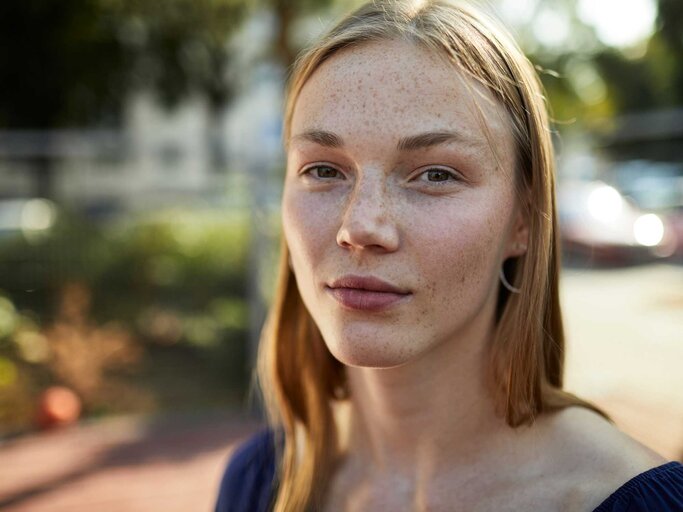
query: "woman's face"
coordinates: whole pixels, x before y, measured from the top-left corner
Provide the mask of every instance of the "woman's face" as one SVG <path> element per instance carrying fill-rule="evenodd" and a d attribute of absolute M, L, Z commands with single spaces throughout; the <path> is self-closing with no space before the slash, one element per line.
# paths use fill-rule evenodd
<path fill-rule="evenodd" d="M 486 91 L 438 55 L 405 41 L 383 41 L 339 51 L 316 71 L 304 85 L 293 111 L 283 202 L 283 228 L 299 290 L 331 353 L 344 364 L 367 367 L 394 367 L 418 358 L 441 344 L 485 340 L 493 328 L 499 269 L 506 258 L 523 253 L 527 230 L 514 202 L 514 142 L 505 109 Z M 353 278 L 376 278 L 394 287 L 392 294 L 373 282 Z"/>

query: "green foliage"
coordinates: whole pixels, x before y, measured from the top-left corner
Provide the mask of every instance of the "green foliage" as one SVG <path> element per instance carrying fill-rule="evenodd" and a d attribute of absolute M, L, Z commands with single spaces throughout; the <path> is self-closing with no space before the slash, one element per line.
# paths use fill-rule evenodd
<path fill-rule="evenodd" d="M 231 96 L 231 84 L 227 81 L 229 58 L 226 48 L 228 37 L 240 24 L 247 13 L 251 2 L 247 0 L 170 0 L 163 2 L 152 0 L 109 0 L 103 3 L 104 8 L 118 23 L 120 36 L 131 56 L 134 85 L 141 85 L 156 90 L 168 105 L 173 105 L 193 90 L 203 93 L 214 107 L 222 106 Z"/>
<path fill-rule="evenodd" d="M 4 86 L 0 101 L 0 127 L 42 129 L 69 126 L 116 125 L 120 119 L 123 104 L 131 90 L 142 87 L 154 90 L 171 106 L 192 90 L 205 94 L 213 105 L 221 105 L 230 98 L 230 85 L 226 79 L 229 57 L 225 48 L 229 36 L 247 14 L 250 0 L 169 0 L 162 2 L 150 0 L 24 0 L 0 2 L 0 81 Z"/>
<path fill-rule="evenodd" d="M 132 287 L 143 296 L 153 296 L 163 303 L 191 309 L 205 305 L 210 298 L 223 295 L 245 295 L 246 253 L 248 245 L 247 217 L 240 215 L 231 215 L 223 213 L 194 213 L 187 211 L 167 211 L 131 224 L 119 226 L 116 232 L 110 236 L 109 243 L 116 247 L 120 257 L 105 279 L 105 286 L 114 290 Z"/>
<path fill-rule="evenodd" d="M 103 229 L 65 212 L 49 234 L 38 241 L 30 242 L 19 236 L 4 242 L 0 248 L 0 264 L 4 270 L 2 280 L 5 288 L 21 305 L 39 312 L 42 318 L 49 318 L 51 306 L 45 299 L 67 282 L 82 282 L 94 289 L 99 306 L 109 305 L 111 300 L 133 305 L 138 301 L 156 300 L 187 308 L 202 307 L 208 298 L 220 295 L 243 295 L 248 239 L 246 216 L 221 213 L 195 213 L 190 211 L 161 212 L 154 217 L 124 221 Z M 103 316 L 102 320 L 120 317 L 106 307 L 97 307 L 97 314 Z"/>
<path fill-rule="evenodd" d="M 126 65 L 124 50 L 115 33 L 115 28 L 101 11 L 97 2 L 90 0 L 28 0 L 20 2 L 0 2 L 0 81 L 3 85 L 3 93 L 0 97 L 0 126 L 12 128 L 39 128 L 109 119 L 119 106 L 121 98 L 117 93 L 125 83 L 122 72 Z"/>
<path fill-rule="evenodd" d="M 667 81 L 672 99 L 671 104 L 683 105 L 683 3 L 678 0 L 658 0 L 658 23 L 659 29 L 655 39 L 661 39 L 661 44 L 651 45 L 649 52 L 654 60 L 668 71 L 667 76 Z"/>
<path fill-rule="evenodd" d="M 614 48 L 607 46 L 599 40 L 593 27 L 583 22 L 577 14 L 577 3 L 572 0 L 556 0 L 553 9 L 562 11 L 570 27 L 570 38 L 567 44 L 560 47 L 546 48 L 536 41 L 532 32 L 533 21 L 521 29 L 521 40 L 528 45 L 532 60 L 544 68 L 557 72 L 558 76 L 542 75 L 555 118 L 561 130 L 565 124 L 579 128 L 591 128 L 594 121 L 604 122 L 608 118 L 628 112 L 675 107 L 683 104 L 683 5 L 679 0 L 656 0 L 658 7 L 658 18 L 654 33 L 649 40 L 633 48 Z M 539 3 L 537 10 L 545 7 L 544 3 Z"/>
<path fill-rule="evenodd" d="M 61 213 L 56 224 L 45 236 L 28 239 L 20 235 L 0 242 L 0 282 L 4 283 L 0 300 L 0 428 L 26 428 L 32 420 L 32 408 L 41 389 L 51 383 L 67 384 L 81 394 L 89 414 L 169 406 L 217 403 L 240 395 L 246 388 L 248 308 L 246 303 L 247 253 L 249 244 L 248 215 L 223 211 L 196 211 L 175 209 L 140 218 L 127 218 L 106 226 L 92 224 L 77 216 Z M 156 368 L 151 355 L 167 360 L 166 366 Z M 82 368 L 88 368 L 94 377 L 86 383 Z M 70 290 L 71 304 L 65 301 L 65 290 Z"/>
<path fill-rule="evenodd" d="M 0 340 L 4 339 L 14 332 L 17 321 L 17 314 L 14 306 L 8 298 L 0 296 Z"/>

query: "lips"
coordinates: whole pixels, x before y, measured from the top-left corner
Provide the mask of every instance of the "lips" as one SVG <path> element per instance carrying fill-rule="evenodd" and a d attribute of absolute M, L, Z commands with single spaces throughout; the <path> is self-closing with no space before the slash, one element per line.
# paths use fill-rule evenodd
<path fill-rule="evenodd" d="M 378 278 L 361 276 L 353 276 L 349 275 L 336 280 L 326 287 L 326 291 L 331 294 L 334 299 L 347 309 L 359 311 L 383 311 L 406 300 L 412 295 L 410 291 L 400 288 Z"/>
<path fill-rule="evenodd" d="M 371 276 L 366 276 L 346 275 L 334 281 L 328 286 L 331 288 L 348 288 L 369 291 L 391 293 L 404 295 L 410 293 L 408 290 L 402 289 L 378 278 Z"/>

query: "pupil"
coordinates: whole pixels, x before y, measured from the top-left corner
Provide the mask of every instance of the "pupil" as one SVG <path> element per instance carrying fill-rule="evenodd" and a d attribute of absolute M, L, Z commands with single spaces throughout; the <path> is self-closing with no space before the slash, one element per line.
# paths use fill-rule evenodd
<path fill-rule="evenodd" d="M 431 180 L 433 181 L 443 181 L 447 180 L 447 173 L 444 171 L 436 170 L 432 170 L 434 171 L 429 171 L 429 174 L 430 178 L 436 178 Z"/>
<path fill-rule="evenodd" d="M 336 172 L 336 170 L 329 167 L 319 167 L 318 170 L 318 176 L 321 177 L 334 177 Z"/>

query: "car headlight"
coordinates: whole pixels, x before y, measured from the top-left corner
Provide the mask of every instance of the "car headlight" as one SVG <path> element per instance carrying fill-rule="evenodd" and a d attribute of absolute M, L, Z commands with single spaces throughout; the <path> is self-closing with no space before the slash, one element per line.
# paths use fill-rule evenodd
<path fill-rule="evenodd" d="M 646 214 L 637 218 L 633 226 L 633 233 L 637 243 L 644 246 L 651 247 L 658 245 L 663 240 L 664 234 L 664 225 L 661 219 L 656 214 Z"/>
<path fill-rule="evenodd" d="M 588 211 L 593 218 L 607 224 L 615 222 L 623 211 L 624 201 L 620 193 L 612 187 L 607 185 L 602 185 L 590 192 L 587 201 Z"/>

